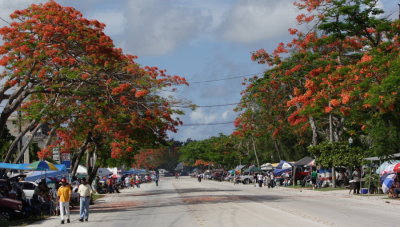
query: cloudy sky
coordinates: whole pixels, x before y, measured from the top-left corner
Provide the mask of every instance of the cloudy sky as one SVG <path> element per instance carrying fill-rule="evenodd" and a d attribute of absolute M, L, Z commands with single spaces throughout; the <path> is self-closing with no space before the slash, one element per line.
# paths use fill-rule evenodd
<path fill-rule="evenodd" d="M 261 48 L 271 50 L 280 42 L 290 40 L 287 29 L 296 25 L 295 17 L 298 13 L 292 4 L 292 0 L 120 0 L 116 1 L 104 0 L 56 0 L 62 5 L 74 7 L 83 13 L 86 18 L 99 20 L 107 25 L 106 32 L 115 42 L 116 46 L 123 48 L 124 52 L 140 56 L 138 62 L 143 65 L 156 66 L 167 71 L 170 75 L 179 75 L 184 77 L 192 84 L 186 88 L 180 88 L 176 94 L 178 98 L 189 100 L 195 104 L 202 106 L 230 104 L 240 102 L 240 93 L 243 89 L 243 78 L 206 82 L 201 81 L 216 80 L 233 77 L 239 77 L 262 72 L 266 66 L 256 64 L 250 60 L 251 52 Z M 202 139 L 222 133 L 229 134 L 233 131 L 233 124 L 193 126 L 188 125 L 208 124 L 232 122 L 238 114 L 233 111 L 234 105 L 208 108 L 199 108 L 195 111 L 187 110 L 185 116 L 180 117 L 187 126 L 180 126 L 178 134 L 170 134 L 172 138 L 183 141 L 189 138 L 196 139 Z M 46 2 L 35 0 L 0 0 L 0 17 L 9 20 L 8 15 L 15 10 L 26 8 L 30 3 Z M 390 14 L 397 15 L 397 0 L 381 0 L 381 5 Z M 0 21 L 0 27 L 6 24 Z"/>

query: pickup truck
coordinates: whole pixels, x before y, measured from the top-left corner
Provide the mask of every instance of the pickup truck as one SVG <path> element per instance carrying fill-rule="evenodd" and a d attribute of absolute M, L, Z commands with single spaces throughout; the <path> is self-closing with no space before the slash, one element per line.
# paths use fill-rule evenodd
<path fill-rule="evenodd" d="M 254 179 L 253 175 L 249 173 L 244 173 L 244 174 L 240 176 L 240 182 L 243 182 L 241 183 L 246 184 L 253 183 Z"/>

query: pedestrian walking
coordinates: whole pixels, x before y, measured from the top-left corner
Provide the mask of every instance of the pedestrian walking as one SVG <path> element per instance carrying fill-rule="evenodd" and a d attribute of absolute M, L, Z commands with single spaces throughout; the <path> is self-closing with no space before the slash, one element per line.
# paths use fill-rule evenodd
<path fill-rule="evenodd" d="M 70 212 L 69 205 L 72 191 L 70 185 L 67 185 L 67 183 L 65 179 L 62 179 L 61 181 L 62 185 L 57 191 L 57 195 L 59 202 L 60 210 L 61 224 L 64 224 L 65 219 L 65 215 L 67 218 L 67 223 L 70 223 Z"/>
<path fill-rule="evenodd" d="M 260 188 L 262 187 L 263 181 L 263 176 L 260 172 L 257 176 L 257 180 Z"/>
<path fill-rule="evenodd" d="M 89 207 L 91 195 L 93 192 L 93 191 L 90 185 L 86 180 L 86 178 L 82 178 L 82 181 L 80 185 L 79 186 L 78 191 L 80 198 L 80 217 L 79 221 L 82 222 L 85 220 L 86 221 L 88 221 L 89 213 Z"/>
<path fill-rule="evenodd" d="M 360 194 L 361 180 L 361 172 L 359 168 L 358 168 L 356 169 L 355 169 L 353 173 L 352 173 L 354 185 L 354 189 L 353 194 Z"/>
<path fill-rule="evenodd" d="M 311 180 L 313 189 L 317 188 L 316 187 L 316 184 L 318 175 L 317 171 L 314 169 L 313 170 L 311 173 Z"/>
<path fill-rule="evenodd" d="M 157 188 L 158 186 L 158 181 L 160 178 L 160 171 L 159 173 L 157 169 L 156 174 L 156 179 L 155 177 L 156 184 Z"/>

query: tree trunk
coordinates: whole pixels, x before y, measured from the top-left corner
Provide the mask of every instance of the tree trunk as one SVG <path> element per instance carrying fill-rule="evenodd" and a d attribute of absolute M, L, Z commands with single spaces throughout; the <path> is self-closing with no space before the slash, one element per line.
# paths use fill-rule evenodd
<path fill-rule="evenodd" d="M 23 158 L 25 153 L 28 149 L 30 145 L 34 139 L 34 136 L 37 132 L 43 125 L 43 123 L 39 123 L 33 130 L 31 133 L 32 134 L 31 136 L 26 143 L 25 143 L 17 157 L 15 159 L 13 163 L 17 163 Z"/>
<path fill-rule="evenodd" d="M 53 127 L 49 133 L 44 144 L 44 148 L 45 147 L 49 146 L 51 142 L 53 137 L 54 137 L 55 133 L 58 128 L 59 127 Z"/>
<path fill-rule="evenodd" d="M 277 151 L 279 159 L 282 160 L 281 153 L 277 140 L 275 138 L 274 142 L 274 146 L 276 151 Z"/>
<path fill-rule="evenodd" d="M 309 119 L 310 126 L 312 131 L 312 145 L 315 146 L 318 144 L 318 138 L 317 129 L 314 118 L 310 116 Z"/>
<path fill-rule="evenodd" d="M 27 132 L 32 129 L 37 122 L 37 120 L 33 120 L 23 131 L 19 133 L 19 134 L 14 140 L 10 146 L 8 150 L 7 154 L 3 161 L 4 162 L 8 162 L 10 161 L 12 156 L 15 152 L 15 148 L 17 147 L 18 143 Z"/>
<path fill-rule="evenodd" d="M 260 165 L 257 153 L 256 148 L 255 142 L 253 137 L 251 137 L 253 145 L 253 149 L 255 156 L 257 164 L 257 167 L 260 167 Z"/>
<path fill-rule="evenodd" d="M 330 112 L 329 117 L 329 140 L 332 144 L 333 140 L 333 128 L 332 115 Z M 334 189 L 336 186 L 336 179 L 335 170 L 335 166 L 333 166 L 332 169 L 332 182 Z M 330 106 L 330 101 L 329 103 L 329 108 Z"/>
<path fill-rule="evenodd" d="M 14 159 L 14 163 L 18 163 L 23 157 L 25 152 L 28 150 L 29 146 L 33 140 L 34 138 L 35 133 L 42 127 L 43 123 L 39 123 L 32 132 L 32 134 L 31 138 L 27 141 L 22 149 L 15 160 Z"/>
<path fill-rule="evenodd" d="M 74 159 L 72 163 L 70 164 L 73 164 L 73 167 L 71 171 L 71 175 L 74 176 L 75 176 L 80 162 L 83 156 L 83 155 L 87 149 L 87 147 L 89 143 L 91 137 L 91 133 L 88 133 L 88 135 L 84 142 L 80 148 L 77 155 Z"/>
<path fill-rule="evenodd" d="M 16 111 L 25 99 L 27 97 L 28 97 L 31 91 L 30 88 L 34 85 L 31 85 L 27 87 L 22 87 L 18 89 L 11 95 L 10 95 L 9 99 L 0 116 L 0 137 L 3 135 L 4 129 L 8 120 L 12 113 Z"/>

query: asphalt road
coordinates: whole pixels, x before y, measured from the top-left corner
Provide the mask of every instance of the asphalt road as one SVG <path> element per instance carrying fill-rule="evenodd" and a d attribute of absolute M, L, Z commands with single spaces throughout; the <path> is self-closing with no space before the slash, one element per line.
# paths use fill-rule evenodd
<path fill-rule="evenodd" d="M 140 189 L 125 189 L 119 194 L 111 194 L 98 201 L 92 206 L 88 222 L 80 223 L 77 211 L 72 212 L 71 224 L 60 225 L 59 217 L 53 217 L 29 226 L 93 226 L 97 227 L 106 226 L 129 227 L 133 226 L 148 227 L 159 227 L 170 226 L 185 227 L 200 226 L 231 227 L 242 226 L 246 227 L 267 226 L 305 226 L 309 227 L 320 226 L 349 226 L 353 227 L 380 226 L 400 226 L 400 201 L 389 200 L 376 197 L 366 197 L 349 195 L 347 191 L 321 192 L 306 190 L 294 190 L 283 188 L 271 189 L 255 187 L 251 185 L 236 185 L 226 182 L 204 181 L 200 183 L 195 179 L 186 177 L 180 179 L 162 178 L 158 187 L 154 184 L 143 184 Z"/>

